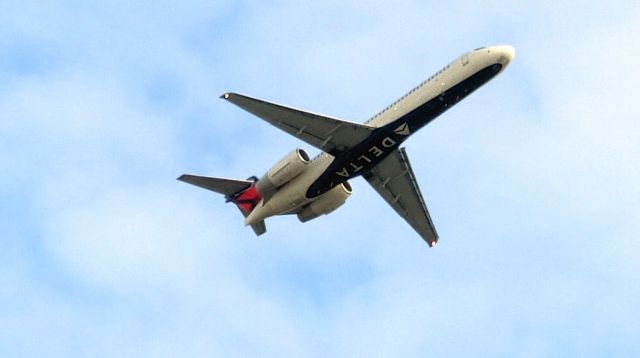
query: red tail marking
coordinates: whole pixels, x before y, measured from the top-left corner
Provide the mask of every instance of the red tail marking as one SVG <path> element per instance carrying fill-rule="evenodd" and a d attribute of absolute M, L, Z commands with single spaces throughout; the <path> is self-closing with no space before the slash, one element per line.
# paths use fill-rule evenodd
<path fill-rule="evenodd" d="M 255 207 L 260 201 L 262 198 L 262 194 L 256 189 L 255 182 L 247 189 L 239 194 L 233 201 L 239 208 L 245 216 L 251 213 Z"/>

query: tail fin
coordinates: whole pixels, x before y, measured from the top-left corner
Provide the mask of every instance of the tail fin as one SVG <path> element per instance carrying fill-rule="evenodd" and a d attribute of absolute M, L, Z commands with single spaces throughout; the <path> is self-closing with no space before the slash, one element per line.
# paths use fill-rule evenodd
<path fill-rule="evenodd" d="M 257 178 L 252 177 L 247 180 L 239 180 L 201 176 L 185 174 L 176 179 L 224 195 L 227 202 L 233 202 L 241 211 L 244 217 L 248 216 L 262 199 L 262 195 L 257 189 L 255 185 Z M 250 226 L 258 236 L 266 232 L 266 226 L 263 220 Z"/>

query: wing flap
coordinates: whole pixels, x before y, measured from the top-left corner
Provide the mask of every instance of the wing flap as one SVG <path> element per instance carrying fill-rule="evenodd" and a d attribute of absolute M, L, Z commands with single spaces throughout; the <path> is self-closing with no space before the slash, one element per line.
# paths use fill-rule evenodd
<path fill-rule="evenodd" d="M 392 153 L 371 170 L 363 175 L 368 182 L 402 218 L 409 223 L 412 227 L 430 246 L 434 246 L 438 240 L 438 236 L 428 211 L 406 153 L 404 148 L 400 148 Z"/>
<path fill-rule="evenodd" d="M 336 155 L 353 147 L 369 136 L 375 128 L 366 125 L 349 122 L 312 113 L 276 104 L 234 93 L 225 93 L 222 98 L 251 113 L 286 132 L 325 152 Z"/>

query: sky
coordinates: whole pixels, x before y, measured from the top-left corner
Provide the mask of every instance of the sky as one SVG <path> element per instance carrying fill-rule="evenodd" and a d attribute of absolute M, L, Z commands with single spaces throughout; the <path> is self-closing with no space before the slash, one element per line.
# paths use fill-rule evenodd
<path fill-rule="evenodd" d="M 0 357 L 160 357 L 489 356 L 496 357 L 639 356 L 640 348 L 640 128 L 636 107 L 640 46 L 640 4 L 636 1 L 399 1 L 395 2 L 123 1 L 101 2 L 8 0 L 0 9 Z M 229 90 L 356 122 L 363 122 L 461 54 L 476 47 L 508 43 L 516 48 L 516 57 L 507 70 L 404 143 L 441 240 L 433 250 L 360 178 L 352 181 L 354 195 L 336 212 L 301 225 L 294 216 L 267 219 L 268 233 L 256 239 L 236 209 L 215 194 L 174 180 L 183 173 L 240 178 L 261 174 L 293 148 L 300 147 L 315 155 L 318 151 L 217 97 Z"/>

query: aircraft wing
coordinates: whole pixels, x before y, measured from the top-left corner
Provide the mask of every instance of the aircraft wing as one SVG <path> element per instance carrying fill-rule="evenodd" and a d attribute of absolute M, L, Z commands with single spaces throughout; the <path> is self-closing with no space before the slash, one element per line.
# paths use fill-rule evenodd
<path fill-rule="evenodd" d="M 391 206 L 400 216 L 404 218 L 423 239 L 427 242 L 430 247 L 434 246 L 437 242 L 438 236 L 422 196 L 404 148 L 400 148 L 392 153 L 376 166 L 367 173 L 363 175 L 368 182 Z"/>
<path fill-rule="evenodd" d="M 366 125 L 349 122 L 275 104 L 235 93 L 225 93 L 222 98 L 255 115 L 286 132 L 329 154 L 336 155 L 353 147 L 369 136 L 375 128 Z"/>

